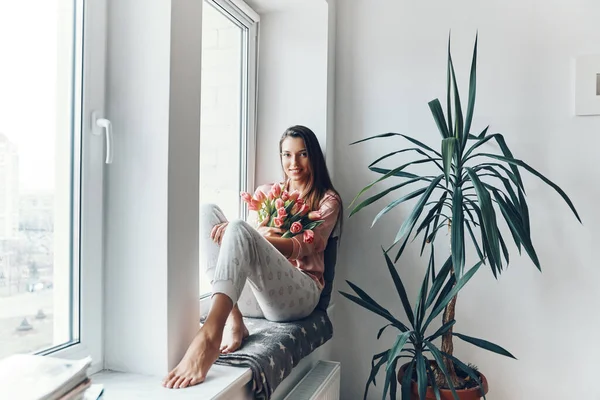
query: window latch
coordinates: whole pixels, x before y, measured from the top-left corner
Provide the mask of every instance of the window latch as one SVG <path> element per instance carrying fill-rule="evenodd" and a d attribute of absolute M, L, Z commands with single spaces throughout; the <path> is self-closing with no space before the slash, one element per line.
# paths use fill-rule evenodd
<path fill-rule="evenodd" d="M 102 135 L 102 130 L 104 131 L 106 139 L 106 157 L 105 164 L 111 164 L 113 160 L 113 141 L 112 126 L 111 121 L 105 118 L 99 118 L 97 112 L 92 112 L 92 133 L 96 135 Z"/>

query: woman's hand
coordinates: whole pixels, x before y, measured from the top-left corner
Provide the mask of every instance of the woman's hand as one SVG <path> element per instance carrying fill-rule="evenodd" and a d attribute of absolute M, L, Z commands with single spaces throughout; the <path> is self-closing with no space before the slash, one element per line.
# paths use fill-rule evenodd
<path fill-rule="evenodd" d="M 279 228 L 272 227 L 268 227 L 267 224 L 268 220 L 266 218 L 257 228 L 257 230 L 262 236 L 266 238 L 273 237 L 280 237 L 282 236 L 284 232 Z"/>
<path fill-rule="evenodd" d="M 211 231 L 210 236 L 212 240 L 216 243 L 220 245 L 222 241 L 228 222 L 225 222 L 220 224 L 216 224 Z"/>
<path fill-rule="evenodd" d="M 293 243 L 291 239 L 285 239 L 281 237 L 284 232 L 282 229 L 274 227 L 267 227 L 267 220 L 265 220 L 256 228 L 258 232 L 278 250 L 282 254 L 287 258 L 289 258 L 293 252 Z"/>

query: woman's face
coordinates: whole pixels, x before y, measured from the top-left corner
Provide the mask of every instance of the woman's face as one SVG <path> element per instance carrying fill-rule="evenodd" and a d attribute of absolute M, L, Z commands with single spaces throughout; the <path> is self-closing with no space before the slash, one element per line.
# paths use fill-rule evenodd
<path fill-rule="evenodd" d="M 287 177 L 292 181 L 303 184 L 307 184 L 311 176 L 310 165 L 307 150 L 304 142 L 302 138 L 292 137 L 288 137 L 282 142 L 281 151 L 281 158 L 282 166 Z"/>

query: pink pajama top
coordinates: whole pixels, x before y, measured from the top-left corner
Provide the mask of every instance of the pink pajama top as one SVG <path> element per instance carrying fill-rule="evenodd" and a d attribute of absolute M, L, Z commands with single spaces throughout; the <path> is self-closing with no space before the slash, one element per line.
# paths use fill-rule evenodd
<path fill-rule="evenodd" d="M 324 252 L 327 242 L 335 227 L 340 209 L 339 208 L 341 203 L 336 193 L 330 190 L 324 195 L 319 204 L 319 209 L 310 211 L 320 211 L 324 222 L 314 229 L 314 240 L 310 244 L 303 241 L 303 236 L 300 234 L 291 238 L 293 245 L 293 250 L 289 260 L 294 266 L 309 275 L 323 288 L 324 284 L 323 273 L 324 275 Z M 266 184 L 258 187 L 256 191 L 261 190 L 267 195 L 274 184 Z M 257 213 L 253 213 L 255 218 Z"/>

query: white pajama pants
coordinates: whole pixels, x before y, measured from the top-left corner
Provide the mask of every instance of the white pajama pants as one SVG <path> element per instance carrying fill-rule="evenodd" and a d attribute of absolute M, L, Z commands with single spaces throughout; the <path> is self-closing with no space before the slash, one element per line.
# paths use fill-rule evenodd
<path fill-rule="evenodd" d="M 310 315 L 319 302 L 321 289 L 314 279 L 297 268 L 256 230 L 249 224 L 241 220 L 234 220 L 228 224 L 220 246 L 210 238 L 211 229 L 216 225 L 227 221 L 220 207 L 211 204 L 201 206 L 200 227 L 200 260 L 202 272 L 206 278 L 210 279 L 212 286 L 212 293 L 223 293 L 232 299 L 233 303 L 237 304 L 244 316 L 262 318 L 279 322 L 297 320 Z"/>

